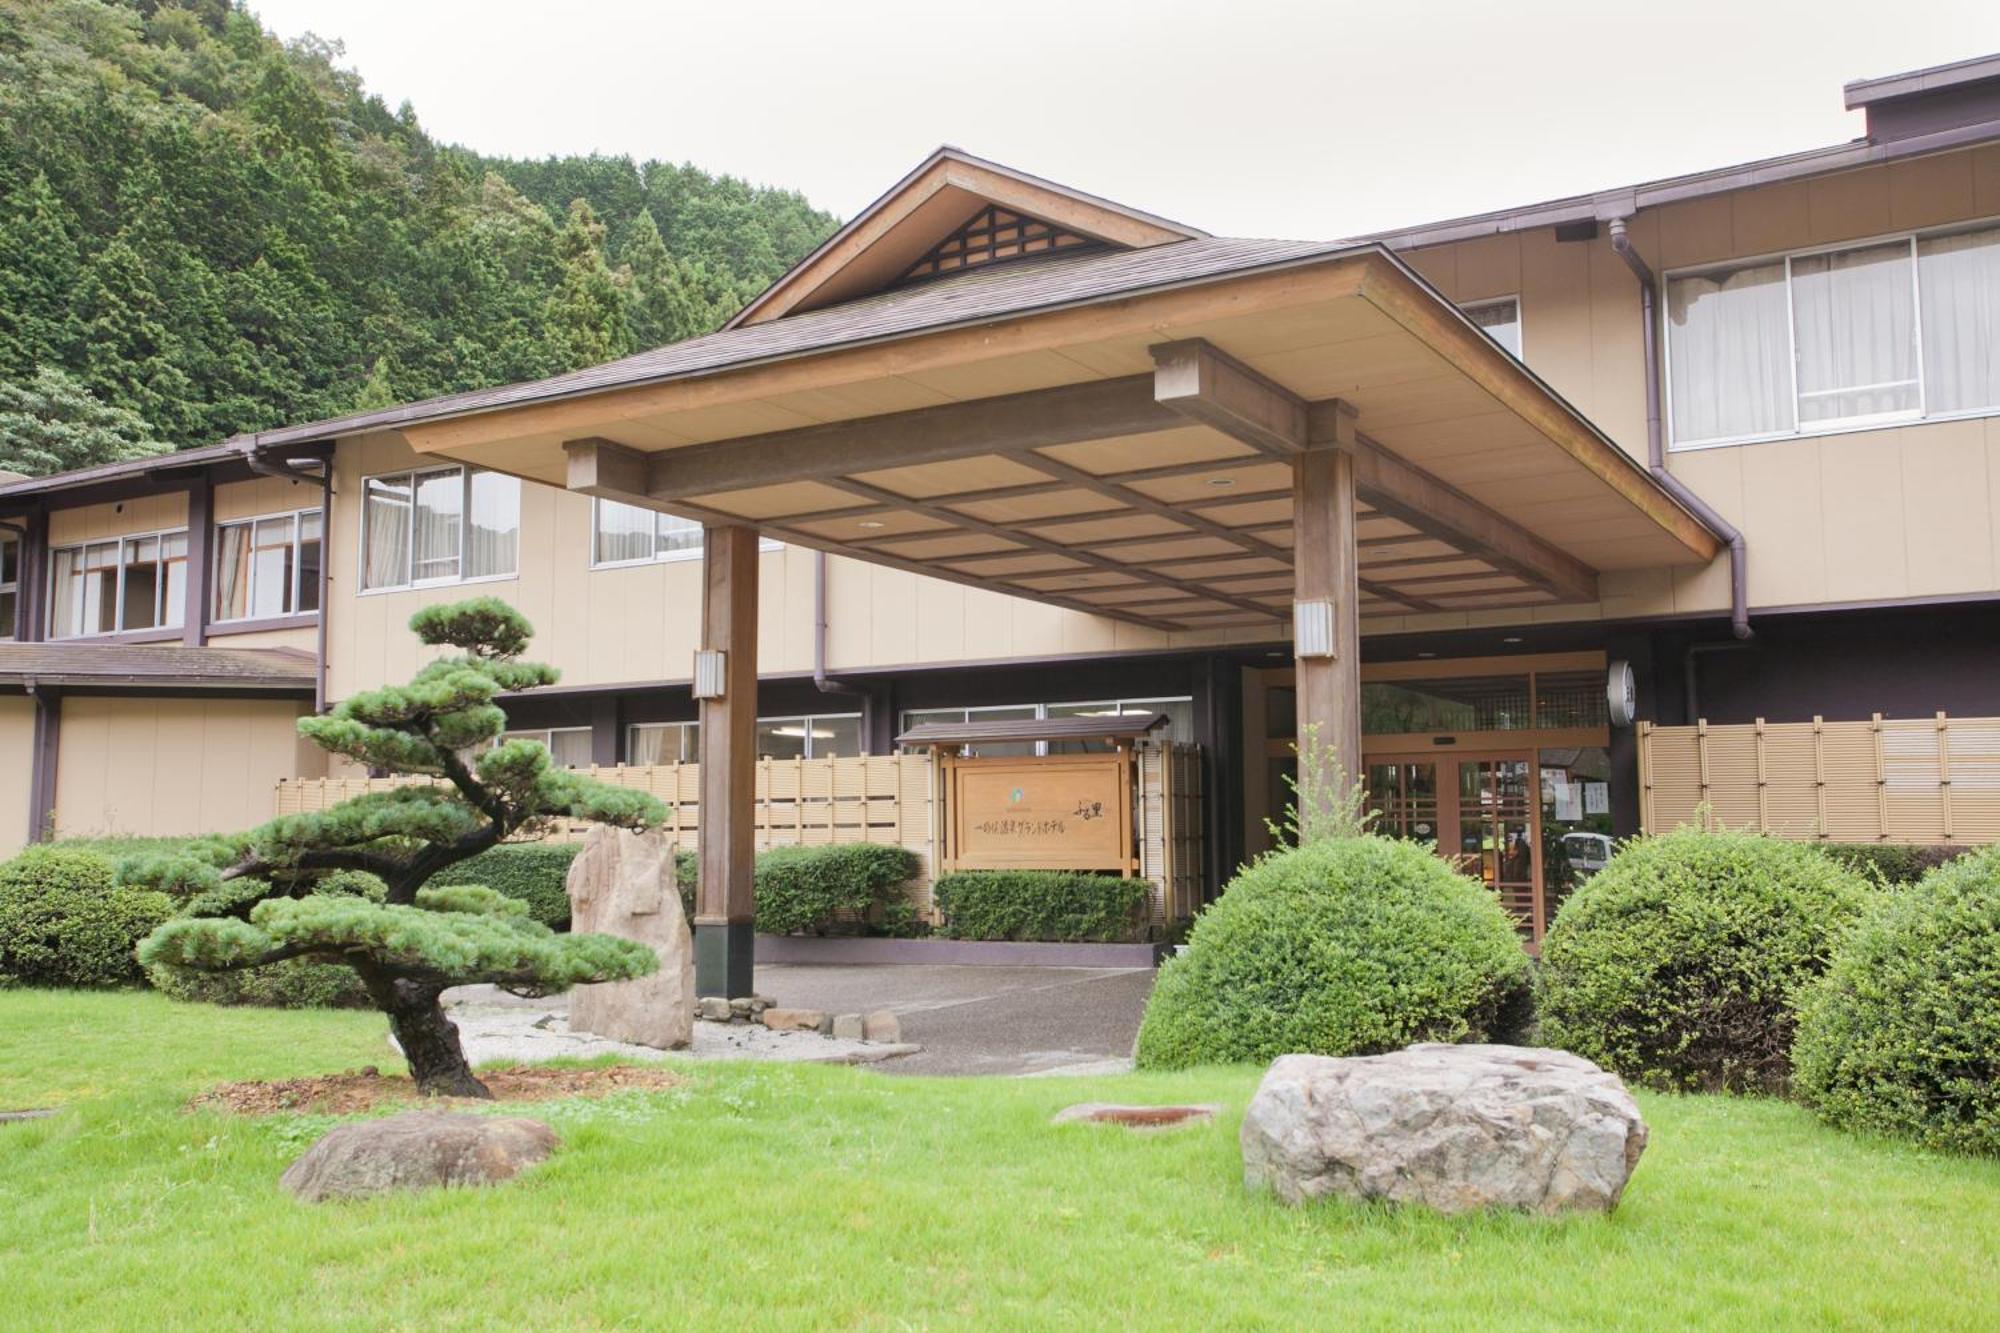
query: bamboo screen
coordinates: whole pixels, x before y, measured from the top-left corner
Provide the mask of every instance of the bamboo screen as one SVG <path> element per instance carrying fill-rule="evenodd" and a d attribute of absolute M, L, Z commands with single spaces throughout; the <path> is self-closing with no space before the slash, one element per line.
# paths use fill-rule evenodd
<path fill-rule="evenodd" d="M 917 854 L 921 868 L 912 888 L 919 907 L 929 913 L 931 870 L 935 854 L 932 813 L 935 789 L 932 757 L 927 752 L 894 755 L 808 759 L 763 759 L 757 763 L 755 845 L 759 851 L 776 846 L 863 842 L 900 845 Z M 1203 900 L 1201 775 L 1200 748 L 1192 745 L 1142 746 L 1137 794 L 1141 875 L 1154 885 L 1155 914 L 1172 920 L 1190 914 Z M 666 826 L 676 847 L 694 850 L 700 825 L 700 768 L 696 763 L 591 768 L 580 771 L 612 784 L 649 790 L 669 807 Z M 277 783 L 276 813 L 282 815 L 323 809 L 363 793 L 430 780 L 419 778 L 293 778 Z M 547 836 L 551 841 L 581 841 L 591 825 L 566 821 Z"/>
<path fill-rule="evenodd" d="M 1642 825 L 1652 833 L 1699 821 L 1702 806 L 1712 821 L 1798 839 L 1931 845 L 2000 842 L 2000 718 L 1953 718 L 1941 712 L 1933 718 L 1859 721 L 1676 726 L 1638 725 Z"/>

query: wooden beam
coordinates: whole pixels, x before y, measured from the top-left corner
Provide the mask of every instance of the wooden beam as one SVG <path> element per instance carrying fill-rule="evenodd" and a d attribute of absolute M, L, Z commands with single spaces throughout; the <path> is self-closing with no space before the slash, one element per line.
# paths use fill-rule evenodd
<path fill-rule="evenodd" d="M 1154 395 L 1157 401 L 1194 421 L 1199 421 L 1267 455 L 1287 458 L 1307 448 L 1308 416 L 1304 402 L 1291 392 L 1199 338 L 1157 345 L 1150 349 L 1155 362 Z"/>
<path fill-rule="evenodd" d="M 647 494 L 647 463 L 645 454 L 613 441 L 593 437 L 565 441 L 567 489 L 602 498 L 631 502 Z"/>
<path fill-rule="evenodd" d="M 1359 603 L 1358 563 L 1354 529 L 1355 461 L 1353 455 L 1337 448 L 1307 451 L 1294 458 L 1295 484 L 1295 603 L 1331 603 L 1330 653 L 1296 656 L 1297 733 L 1302 745 L 1310 734 L 1338 764 L 1345 783 L 1362 780 L 1360 701 Z M 1300 634 L 1294 625 L 1295 647 Z"/>
<path fill-rule="evenodd" d="M 696 994 L 732 998 L 753 995 L 754 894 L 753 877 L 756 772 L 758 532 L 741 524 L 704 527 L 702 650 L 723 654 L 722 694 L 699 700 L 700 817 L 695 925 Z"/>
<path fill-rule="evenodd" d="M 669 449 L 644 455 L 650 468 L 645 492 L 662 499 L 685 498 L 801 480 L 827 480 L 844 475 L 1173 429 L 1184 424 L 1178 414 L 1153 402 L 1151 378 L 1143 375 L 1048 388 Z"/>

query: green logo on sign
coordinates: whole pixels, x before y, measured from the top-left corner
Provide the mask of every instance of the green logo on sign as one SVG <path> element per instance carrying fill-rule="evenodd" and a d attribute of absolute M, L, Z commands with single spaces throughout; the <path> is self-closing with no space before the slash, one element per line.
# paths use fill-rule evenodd
<path fill-rule="evenodd" d="M 1024 798 L 1024 790 L 1017 787 L 1012 790 L 1011 795 L 1011 801 L 1015 803 L 1021 802 Z"/>

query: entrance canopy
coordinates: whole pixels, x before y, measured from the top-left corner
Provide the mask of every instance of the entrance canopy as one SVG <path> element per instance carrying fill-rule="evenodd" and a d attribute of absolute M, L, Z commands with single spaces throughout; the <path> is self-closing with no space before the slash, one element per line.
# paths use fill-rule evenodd
<path fill-rule="evenodd" d="M 1325 446 L 1353 455 L 1361 616 L 1531 607 L 1595 601 L 1598 570 L 1707 563 L 1718 540 L 1613 443 L 1383 248 L 1220 239 L 943 149 L 719 333 L 550 380 L 458 396 L 298 431 L 301 438 L 395 428 L 418 450 L 714 524 L 746 524 L 788 542 L 1165 629 L 1282 628 L 1293 604 L 1293 458 Z"/>

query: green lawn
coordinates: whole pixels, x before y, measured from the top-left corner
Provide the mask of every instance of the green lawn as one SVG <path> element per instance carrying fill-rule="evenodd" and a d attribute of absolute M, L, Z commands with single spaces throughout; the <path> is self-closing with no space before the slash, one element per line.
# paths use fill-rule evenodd
<path fill-rule="evenodd" d="M 0 1108 L 61 1104 L 57 1117 L 0 1128 L 0 1326 L 31 1328 L 394 1327 L 398 1328 L 821 1327 L 1550 1327 L 1991 1327 L 2000 1304 L 2000 1163 L 1946 1158 L 1835 1134 L 1784 1103 L 1645 1097 L 1653 1143 L 1617 1215 L 1555 1222 L 1512 1216 L 1457 1220 L 1334 1204 L 1293 1211 L 1243 1193 L 1234 1136 L 1257 1071 L 1233 1069 L 1081 1080 L 903 1080 L 851 1070 L 774 1066 L 701 1067 L 674 1092 L 532 1106 L 567 1142 L 555 1159 L 507 1186 L 332 1206 L 297 1205 L 276 1189 L 276 1174 L 327 1122 L 291 1116 L 258 1121 L 181 1110 L 188 1096 L 214 1080 L 326 1072 L 384 1061 L 381 1021 L 370 1015 L 270 1013 L 176 1005 L 157 996 L 0 992 Z M 1151 1138 L 1101 1126 L 1047 1126 L 1057 1107 L 1085 1098 L 1220 1100 L 1231 1109 L 1221 1124 Z"/>

